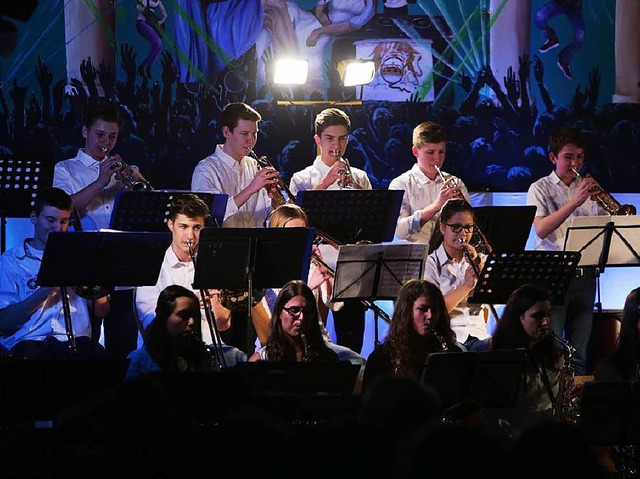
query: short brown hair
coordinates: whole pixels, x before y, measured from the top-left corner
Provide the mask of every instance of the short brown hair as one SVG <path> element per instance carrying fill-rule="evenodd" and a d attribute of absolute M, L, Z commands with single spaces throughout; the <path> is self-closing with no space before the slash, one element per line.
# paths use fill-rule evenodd
<path fill-rule="evenodd" d="M 191 193 L 185 193 L 179 195 L 173 200 L 169 209 L 169 219 L 174 221 L 178 214 L 181 214 L 189 218 L 198 218 L 202 217 L 206 221 L 210 216 L 210 211 L 209 207 L 204 200 L 203 200 L 195 194 Z"/>
<path fill-rule="evenodd" d="M 413 131 L 412 142 L 414 147 L 419 147 L 424 144 L 429 143 L 437 143 L 446 142 L 447 138 L 446 133 L 443 127 L 437 123 L 430 121 L 425 121 L 416 126 Z"/>
<path fill-rule="evenodd" d="M 331 126 L 340 125 L 346 126 L 349 133 L 351 130 L 351 124 L 349 116 L 342 110 L 335 108 L 328 108 L 323 110 L 316 116 L 314 124 L 315 130 L 315 134 L 320 137 L 325 129 Z"/>
<path fill-rule="evenodd" d="M 221 114 L 221 127 L 227 126 L 232 132 L 238 124 L 239 120 L 244 120 L 258 122 L 262 119 L 261 115 L 254 109 L 250 106 L 242 102 L 233 102 L 226 105 Z"/>

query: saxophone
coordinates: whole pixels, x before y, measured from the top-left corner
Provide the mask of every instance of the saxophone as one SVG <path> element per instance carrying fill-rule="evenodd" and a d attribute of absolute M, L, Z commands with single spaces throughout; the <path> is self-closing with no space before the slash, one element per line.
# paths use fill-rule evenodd
<path fill-rule="evenodd" d="M 555 341 L 561 345 L 563 353 L 564 363 L 560 372 L 559 387 L 555 400 L 552 413 L 552 417 L 557 421 L 566 422 L 577 424 L 579 417 L 579 409 L 577 404 L 572 400 L 571 396 L 575 380 L 575 348 L 567 341 L 559 337 L 550 329 L 546 329 L 545 334 L 549 335 Z"/>

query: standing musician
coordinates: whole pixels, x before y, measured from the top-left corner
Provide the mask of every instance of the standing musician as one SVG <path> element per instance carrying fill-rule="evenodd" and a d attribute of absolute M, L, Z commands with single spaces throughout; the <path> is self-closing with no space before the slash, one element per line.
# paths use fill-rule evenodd
<path fill-rule="evenodd" d="M 293 195 L 302 190 L 338 189 L 343 188 L 372 189 L 371 183 L 364 171 L 350 166 L 344 156 L 347 146 L 351 125 L 350 119 L 346 113 L 336 108 L 329 108 L 321 111 L 316 117 L 314 122 L 315 132 L 314 138 L 320 153 L 311 165 L 300 171 L 293 174 L 289 189 Z M 365 318 L 365 310 L 361 302 L 357 300 L 345 300 L 343 308 L 339 311 L 334 311 L 335 328 L 338 343 L 356 352 L 361 352 L 363 342 Z"/>
<path fill-rule="evenodd" d="M 584 165 L 586 140 L 578 129 L 562 127 L 551 134 L 549 158 L 554 166 L 554 171 L 530 185 L 527 196 L 527 203 L 537 207 L 533 225 L 536 231 L 534 250 L 545 250 L 562 251 L 566 233 L 572 219 L 577 216 L 594 216 L 607 214 L 605 210 L 598 202 L 591 199 L 594 189 L 599 186 L 592 177 L 580 178 L 575 174 Z M 552 326 L 557 336 L 565 338 L 576 350 L 576 374 L 585 375 L 588 344 L 592 327 L 596 282 L 595 267 L 584 267 L 577 270 L 566 294 L 564 305 L 554 308 Z"/>
<path fill-rule="evenodd" d="M 170 207 L 167 225 L 172 235 L 172 243 L 166 251 L 157 282 L 155 286 L 145 286 L 136 288 L 136 305 L 142 334 L 148 329 L 156 315 L 156 305 L 161 292 L 170 285 L 179 285 L 194 292 L 199 299 L 201 312 L 198 316 L 202 322 L 194 329 L 201 333 L 202 341 L 208 345 L 214 343 L 206 318 L 203 301 L 209 301 L 213 318 L 221 335 L 231 327 L 231 312 L 220 304 L 216 291 L 208 298 L 200 298 L 200 291 L 195 291 L 192 286 L 194 279 L 195 268 L 191 255 L 191 251 L 197 252 L 200 232 L 206 225 L 206 220 L 210 217 L 208 205 L 195 194 L 185 193 L 176 197 Z M 246 360 L 245 354 L 230 345 L 222 345 L 228 366 L 240 361 Z M 263 320 L 265 335 L 268 328 L 268 316 L 263 315 Z"/>
<path fill-rule="evenodd" d="M 488 348 L 486 327 L 481 306 L 468 303 L 476 285 L 478 273 L 482 268 L 485 259 L 470 242 L 475 226 L 472 206 L 465 199 L 450 199 L 444 205 L 439 216 L 439 231 L 433 237 L 442 237 L 442 242 L 428 255 L 423 278 L 437 285 L 443 293 L 447 311 L 451 318 L 451 326 L 455 333 L 458 341 L 469 350 L 475 351 Z"/>
<path fill-rule="evenodd" d="M 122 112 L 119 106 L 114 104 L 101 104 L 88 111 L 84 119 L 82 130 L 85 146 L 78 150 L 76 157 L 59 162 L 54 167 L 53 185 L 70 194 L 81 223 L 73 225 L 76 230 L 95 231 L 109 227 L 116 193 L 126 187 L 116 178 L 123 164 L 119 155 L 108 155 L 116 146 L 122 120 Z M 137 329 L 133 305 L 133 288 L 115 290 L 110 296 L 111 313 L 104 324 L 105 346 L 109 357 L 124 358 L 137 347 Z M 93 319 L 95 341 L 99 337 L 100 319 Z M 146 182 L 135 167 L 129 167 L 141 182 Z"/>
<path fill-rule="evenodd" d="M 443 127 L 436 123 L 427 121 L 416 126 L 413 131 L 412 142 L 412 152 L 417 161 L 411 169 L 392 180 L 389 185 L 389 189 L 405 190 L 396 229 L 396 234 L 400 239 L 420 243 L 429 244 L 431 237 L 436 226 L 436 220 L 440 211 L 447 200 L 461 196 L 469 202 L 469 194 L 465 185 L 459 178 L 443 173 L 440 169 L 445 159 L 446 147 L 446 133 Z"/>
<path fill-rule="evenodd" d="M 245 103 L 237 102 L 228 104 L 223 110 L 221 116 L 221 125 L 225 143 L 217 146 L 215 152 L 198 163 L 192 175 L 191 190 L 197 192 L 208 192 L 216 194 L 225 194 L 229 196 L 222 227 L 261 227 L 273 207 L 268 190 L 278 183 L 279 173 L 273 168 L 260 168 L 256 160 L 250 156 L 251 152 L 257 141 L 258 123 L 262 118 L 257 111 Z"/>
<path fill-rule="evenodd" d="M 296 195 L 298 191 L 316 189 L 336 189 L 345 188 L 372 189 L 369 179 L 364 171 L 351 166 L 344 157 L 351 128 L 350 119 L 346 113 L 336 108 L 329 108 L 320 112 L 316 117 L 314 125 L 315 129 L 314 140 L 319 149 L 320 153 L 315 159 L 313 164 L 293 174 L 289 188 L 292 194 Z"/>
<path fill-rule="evenodd" d="M 67 231 L 73 208 L 71 198 L 63 191 L 57 188 L 44 188 L 37 196 L 30 218 L 34 228 L 34 236 L 25 240 L 23 244 L 6 251 L 0 258 L 0 349 L 5 348 L 13 356 L 29 359 L 55 359 L 71 357 L 71 346 L 66 328 L 60 287 L 38 287 L 36 282 L 49 232 Z M 69 307 L 77 358 L 99 358 L 104 356 L 104 348 L 91 340 L 90 309 L 99 317 L 105 317 L 110 311 L 107 297 L 90 301 L 78 296 L 73 289 L 68 289 Z"/>

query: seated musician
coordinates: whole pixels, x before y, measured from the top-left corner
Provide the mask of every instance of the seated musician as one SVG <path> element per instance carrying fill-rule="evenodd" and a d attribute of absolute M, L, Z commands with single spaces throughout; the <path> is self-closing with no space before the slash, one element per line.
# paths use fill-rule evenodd
<path fill-rule="evenodd" d="M 192 256 L 197 254 L 200 232 L 205 226 L 206 220 L 209 216 L 209 208 L 205 202 L 196 195 L 191 193 L 186 193 L 177 196 L 170 206 L 167 225 L 172 234 L 172 243 L 166 250 L 157 283 L 153 286 L 145 286 L 136 288 L 136 306 L 142 335 L 151 324 L 156 314 L 156 305 L 161 292 L 170 285 L 180 285 L 192 291 L 199 297 L 201 313 L 201 323 L 196 330 L 202 333 L 202 340 L 209 345 L 213 344 L 215 339 L 211 334 L 204 310 L 204 301 L 209 301 L 212 316 L 216 323 L 219 332 L 222 333 L 230 327 L 231 313 L 221 305 L 215 292 L 207 298 L 200 297 L 200 291 L 194 291 L 192 285 L 194 278 L 195 270 Z M 233 346 L 222 344 L 228 365 L 246 360 L 246 355 Z M 266 319 L 264 329 L 267 330 Z"/>
<path fill-rule="evenodd" d="M 125 378 L 134 379 L 150 372 L 167 371 L 206 371 L 215 370 L 217 366 L 213 352 L 201 341 L 199 328 L 201 323 L 199 300 L 191 290 L 178 285 L 171 285 L 162 290 L 158 298 L 155 310 L 155 316 L 150 326 L 145 330 L 143 346 L 130 354 L 130 362 Z"/>
<path fill-rule="evenodd" d="M 329 309 L 333 312 L 340 310 L 343 306 L 342 302 L 331 302 L 333 291 L 333 274 L 327 266 L 319 262 L 323 260 L 320 251 L 314 247 L 314 258 L 311 262 L 307 283 L 312 290 L 320 313 L 319 318 L 322 335 L 330 348 L 336 352 L 341 360 L 348 360 L 355 364 L 364 365 L 365 360 L 361 355 L 345 346 L 335 344 L 330 337 L 326 327 L 326 323 Z M 284 204 L 275 209 L 269 217 L 269 227 L 308 227 L 308 221 L 307 216 L 303 209 L 293 204 Z M 267 310 L 272 311 L 275 305 L 275 299 L 279 291 L 275 290 L 267 291 L 263 299 Z"/>
<path fill-rule="evenodd" d="M 295 280 L 287 283 L 280 291 L 276 299 L 270 323 L 270 333 L 266 345 L 258 350 L 249 358 L 250 362 L 260 361 L 277 362 L 339 362 L 338 355 L 330 349 L 323 337 L 320 329 L 319 314 L 315 297 L 311 289 L 302 280 Z"/>
<path fill-rule="evenodd" d="M 376 378 L 387 375 L 397 375 L 401 377 L 418 380 L 428 353 L 441 352 L 459 352 L 464 349 L 456 340 L 456 336 L 450 325 L 450 320 L 442 293 L 436 285 L 424 280 L 411 280 L 402 286 L 396 302 L 390 328 L 386 337 L 380 345 L 376 347 L 367 359 L 363 380 L 363 393 L 373 384 Z"/>
<path fill-rule="evenodd" d="M 73 208 L 70 196 L 61 189 L 50 187 L 41 190 L 36 199 L 30 218 L 34 228 L 33 238 L 26 238 L 22 244 L 7 251 L 0 257 L 0 345 L 14 357 L 29 359 L 99 358 L 104 356 L 104 348 L 91 340 L 90 310 L 98 317 L 105 317 L 109 312 L 109 302 L 107 296 L 94 300 L 88 300 L 78 296 L 72 288 L 67 290 L 72 331 L 67 330 L 60 287 L 37 286 L 37 278 L 49 233 L 67 231 Z M 75 338 L 76 352 L 72 351 L 70 341 L 71 337 Z"/>
<path fill-rule="evenodd" d="M 451 318 L 451 325 L 459 342 L 463 344 L 467 350 L 478 351 L 486 349 L 488 335 L 481 305 L 468 303 L 477 282 L 476 269 L 481 272 L 484 255 L 479 253 L 471 242 L 475 224 L 472 206 L 465 199 L 451 199 L 446 202 L 440 213 L 438 230 L 434 231 L 430 253 L 425 266 L 424 279 L 436 284 L 443 293 L 447 310 Z"/>

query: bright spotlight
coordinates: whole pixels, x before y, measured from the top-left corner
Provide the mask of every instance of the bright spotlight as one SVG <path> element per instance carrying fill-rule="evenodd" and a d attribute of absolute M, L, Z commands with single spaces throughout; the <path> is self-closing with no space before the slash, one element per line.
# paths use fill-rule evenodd
<path fill-rule="evenodd" d="M 356 86 L 369 84 L 373 79 L 375 72 L 375 63 L 371 60 L 350 60 L 345 63 L 344 69 L 345 68 L 343 79 L 343 86 Z"/>
<path fill-rule="evenodd" d="M 276 63 L 275 67 L 274 84 L 295 85 L 305 84 L 308 73 L 308 60 L 288 59 L 279 59 Z"/>

